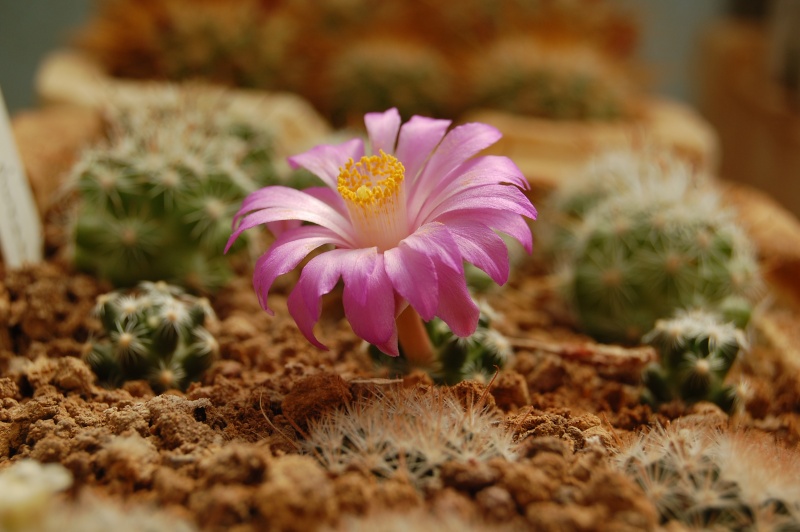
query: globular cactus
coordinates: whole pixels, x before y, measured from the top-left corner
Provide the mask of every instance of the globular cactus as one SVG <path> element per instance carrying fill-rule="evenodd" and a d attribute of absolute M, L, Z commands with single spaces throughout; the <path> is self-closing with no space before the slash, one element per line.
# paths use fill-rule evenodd
<path fill-rule="evenodd" d="M 202 79 L 225 85 L 241 87 L 277 88 L 288 73 L 281 68 L 287 44 L 292 34 L 292 26 L 274 15 L 274 11 L 258 0 L 221 1 L 217 0 L 113 0 L 99 3 L 94 17 L 77 39 L 78 46 L 97 58 L 113 75 L 125 78 L 159 79 L 176 81 Z"/>
<path fill-rule="evenodd" d="M 442 466 L 448 462 L 475 464 L 496 458 L 514 460 L 518 451 L 511 434 L 498 415 L 496 409 L 490 409 L 479 399 L 466 405 L 451 390 L 444 388 L 419 388 L 411 390 L 393 389 L 373 397 L 357 400 L 346 408 L 337 410 L 309 423 L 308 436 L 302 443 L 304 450 L 318 459 L 325 468 L 335 474 L 353 470 L 371 473 L 381 479 L 396 477 L 405 478 L 421 491 L 440 477 Z"/>
<path fill-rule="evenodd" d="M 589 334 L 603 341 L 636 342 L 653 327 L 657 319 L 669 317 L 678 309 L 700 307 L 715 309 L 734 296 L 746 298 L 757 294 L 760 281 L 754 249 L 734 220 L 734 214 L 722 207 L 716 191 L 673 155 L 629 151 L 629 164 L 609 164 L 606 173 L 600 160 L 583 179 L 556 194 L 550 205 L 568 206 L 568 211 L 553 215 L 552 248 L 562 266 L 565 287 L 580 324 Z M 595 197 L 586 191 L 598 192 Z"/>
<path fill-rule="evenodd" d="M 797 480 L 800 470 L 797 451 L 775 442 L 773 437 L 742 431 L 727 433 L 687 427 L 666 429 L 657 428 L 642 436 L 615 456 L 616 466 L 639 484 L 647 498 L 655 505 L 665 529 L 713 530 L 762 530 L 785 531 L 800 529 L 800 491 Z"/>
<path fill-rule="evenodd" d="M 223 256 L 233 216 L 244 197 L 259 187 L 277 182 L 279 174 L 272 162 L 271 137 L 269 131 L 227 108 L 220 94 L 174 90 L 156 93 L 162 98 L 120 105 L 110 116 L 109 140 L 85 151 L 73 171 L 73 185 L 80 197 L 74 232 L 74 260 L 78 268 L 95 274 L 119 286 L 132 286 L 142 280 L 168 280 L 199 291 L 211 291 L 222 285 L 231 275 L 230 259 Z M 236 249 L 247 247 L 244 240 Z"/>
<path fill-rule="evenodd" d="M 736 402 L 735 386 L 725 384 L 726 376 L 742 350 L 747 347 L 743 331 L 737 328 L 733 322 L 725 322 L 720 316 L 701 310 L 689 311 L 679 311 L 674 318 L 658 320 L 654 329 L 644 336 L 643 341 L 657 347 L 660 359 L 646 368 L 643 377 L 644 387 L 643 400 L 654 405 L 680 398 L 687 403 L 709 400 L 729 412 Z"/>
<path fill-rule="evenodd" d="M 431 367 L 419 368 L 428 372 L 436 383 L 450 385 L 466 380 L 488 381 L 499 369 L 503 368 L 513 355 L 513 349 L 506 337 L 493 326 L 501 317 L 484 301 L 479 301 L 480 314 L 477 329 L 471 336 L 463 338 L 454 334 L 443 320 L 436 318 L 424 324 L 435 353 L 435 361 Z M 372 345 L 369 352 L 376 364 L 387 367 L 392 375 L 403 375 L 413 369 L 405 357 L 389 358 Z"/>
<path fill-rule="evenodd" d="M 218 353 L 218 342 L 205 327 L 206 320 L 214 320 L 214 314 L 207 299 L 194 297 L 185 293 L 178 287 L 162 282 L 142 282 L 137 292 L 112 292 L 98 297 L 96 312 L 104 328 L 105 336 L 93 342 L 91 350 L 85 358 L 102 383 L 116 387 L 129 380 L 146 379 L 156 392 L 171 389 L 185 389 L 189 383 L 198 379 Z"/>
<path fill-rule="evenodd" d="M 393 38 L 380 37 L 353 42 L 331 57 L 328 66 L 326 90 L 330 98 L 329 113 L 334 123 L 357 123 L 365 113 L 378 111 L 396 106 L 403 116 L 409 118 L 413 113 L 428 116 L 448 116 L 454 98 L 452 73 L 446 59 L 436 50 L 403 38 Z"/>
<path fill-rule="evenodd" d="M 630 76 L 597 51 L 585 45 L 546 44 L 532 37 L 511 37 L 495 42 L 473 60 L 471 85 L 473 105 L 539 117 L 563 120 L 610 120 L 624 118 L 632 112 L 628 104 L 633 94 Z"/>

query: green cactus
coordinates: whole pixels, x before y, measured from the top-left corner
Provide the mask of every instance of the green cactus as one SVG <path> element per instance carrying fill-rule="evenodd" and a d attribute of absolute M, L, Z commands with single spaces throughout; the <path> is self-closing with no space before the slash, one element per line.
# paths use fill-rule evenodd
<path fill-rule="evenodd" d="M 627 116 L 630 112 L 626 103 L 630 98 L 632 91 L 626 76 L 613 68 L 608 60 L 588 47 L 572 46 L 544 45 L 529 37 L 512 37 L 496 42 L 474 59 L 472 83 L 474 105 L 492 108 L 532 116 L 564 120 L 612 120 Z"/>
<path fill-rule="evenodd" d="M 725 323 L 722 318 L 712 313 L 700 310 L 688 311 L 679 311 L 674 318 L 657 321 L 654 329 L 643 337 L 643 341 L 656 347 L 660 354 L 659 360 L 646 367 L 643 377 L 645 388 L 643 395 L 645 402 L 655 405 L 675 399 L 681 399 L 688 403 L 711 401 L 727 411 L 731 411 L 735 401 L 735 387 L 725 384 L 726 376 L 741 351 L 747 347 L 743 332 L 732 322 Z"/>
<path fill-rule="evenodd" d="M 557 195 L 550 204 L 568 209 L 553 217 L 556 227 L 552 231 L 552 248 L 563 266 L 565 285 L 581 326 L 591 335 L 603 341 L 636 342 L 660 319 L 670 316 L 676 309 L 698 307 L 715 309 L 734 296 L 745 298 L 757 293 L 759 278 L 755 254 L 749 241 L 734 222 L 732 213 L 723 209 L 714 190 L 674 157 L 655 158 L 652 154 L 630 152 L 628 165 L 608 165 L 609 172 L 602 172 L 602 160 L 578 183 Z M 609 184 L 597 184 L 601 179 L 607 179 Z M 594 198 L 585 191 L 599 192 Z"/>
<path fill-rule="evenodd" d="M 331 58 L 328 73 L 330 106 L 330 115 L 334 123 L 354 123 L 361 120 L 364 113 L 383 110 L 392 107 L 396 107 L 405 118 L 415 114 L 430 116 L 447 116 L 448 102 L 452 102 L 452 74 L 445 58 L 434 49 L 428 48 L 422 43 L 414 43 L 406 39 L 375 38 L 353 43 Z"/>
<path fill-rule="evenodd" d="M 510 343 L 492 324 L 499 319 L 499 315 L 483 301 L 479 301 L 480 314 L 477 329 L 471 336 L 465 338 L 457 337 L 441 319 L 435 318 L 425 324 L 426 329 L 436 354 L 434 366 L 430 368 L 420 368 L 427 370 L 436 383 L 452 385 L 464 380 L 474 380 L 489 381 L 499 368 L 503 368 L 513 353 Z M 411 369 L 409 362 L 402 356 L 395 358 L 388 357 L 372 345 L 369 352 L 377 365 L 388 367 L 393 376 L 407 374 Z"/>
<path fill-rule="evenodd" d="M 190 296 L 178 287 L 161 282 L 142 282 L 137 290 L 129 292 L 116 291 L 98 297 L 96 312 L 104 328 L 105 336 L 92 344 L 92 348 L 85 359 L 103 384 L 117 386 L 129 380 L 146 379 L 156 392 L 171 389 L 185 389 L 190 382 L 197 380 L 217 355 L 218 345 L 214 337 L 204 326 L 207 319 L 214 319 L 214 313 L 207 299 Z"/>
<path fill-rule="evenodd" d="M 168 280 L 198 291 L 211 291 L 222 285 L 231 274 L 230 260 L 221 254 L 229 235 L 232 218 L 246 194 L 262 186 L 278 183 L 279 175 L 273 164 L 269 132 L 248 122 L 228 109 L 220 98 L 176 91 L 165 93 L 161 103 L 146 101 L 136 106 L 121 105 L 110 117 L 110 135 L 107 141 L 84 152 L 73 172 L 73 182 L 80 198 L 74 230 L 74 260 L 79 269 L 91 272 L 119 286 L 132 286 L 142 280 Z M 236 249 L 247 247 L 244 240 Z"/>

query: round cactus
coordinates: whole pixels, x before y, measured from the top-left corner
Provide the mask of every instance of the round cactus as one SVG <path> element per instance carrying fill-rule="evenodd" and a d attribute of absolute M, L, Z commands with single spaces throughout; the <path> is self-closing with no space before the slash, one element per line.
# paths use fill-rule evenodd
<path fill-rule="evenodd" d="M 102 383 L 115 387 L 129 380 L 146 379 L 156 392 L 175 388 L 184 389 L 208 367 L 218 353 L 218 343 L 204 325 L 207 319 L 214 319 L 214 312 L 205 298 L 197 298 L 184 293 L 181 289 L 163 282 L 143 282 L 135 292 L 112 292 L 98 297 L 96 312 L 104 328 L 105 336 L 94 342 L 86 360 Z"/>
<path fill-rule="evenodd" d="M 612 65 L 611 61 L 587 46 L 545 44 L 532 37 L 512 37 L 497 41 L 474 59 L 472 83 L 473 99 L 475 105 L 546 118 L 582 120 L 608 120 L 622 118 L 631 113 L 626 104 L 633 92 L 628 77 Z"/>
<path fill-rule="evenodd" d="M 731 322 L 726 322 L 716 314 L 700 310 L 679 311 L 674 318 L 658 320 L 653 330 L 643 337 L 643 341 L 656 347 L 660 354 L 659 361 L 650 365 L 644 372 L 644 398 L 646 402 L 655 405 L 679 398 L 689 403 L 705 400 L 716 404 L 725 410 L 731 410 L 735 401 L 735 387 L 724 384 L 726 376 L 741 351 L 746 348 L 744 333 Z"/>
<path fill-rule="evenodd" d="M 413 114 L 436 116 L 448 115 L 447 107 L 453 96 L 451 75 L 447 61 L 434 49 L 428 48 L 422 43 L 414 43 L 406 39 L 374 38 L 354 42 L 332 57 L 328 66 L 328 91 L 330 99 L 330 115 L 335 123 L 353 123 L 367 112 L 379 111 L 391 107 L 397 107 L 403 116 L 409 117 Z"/>
<path fill-rule="evenodd" d="M 222 255 L 230 230 L 232 218 L 245 195 L 263 185 L 276 183 L 279 175 L 273 165 L 269 132 L 228 111 L 218 97 L 190 95 L 175 91 L 162 94 L 165 98 L 157 102 L 146 101 L 137 106 L 123 105 L 110 116 L 110 135 L 107 141 L 84 152 L 73 172 L 73 184 L 80 197 L 74 229 L 74 259 L 77 266 L 121 286 L 134 286 L 138 281 L 165 279 L 199 291 L 210 291 L 222 285 L 230 275 L 230 260 Z"/>
<path fill-rule="evenodd" d="M 552 205 L 570 206 L 555 217 L 558 225 L 553 232 L 554 247 L 562 261 L 567 291 L 581 325 L 590 334 L 604 341 L 636 342 L 661 318 L 669 317 L 676 309 L 697 307 L 716 308 L 732 296 L 748 297 L 754 294 L 759 284 L 758 268 L 752 246 L 733 220 L 732 213 L 723 209 L 714 190 L 676 158 L 665 155 L 657 158 L 650 152 L 629 152 L 629 164 L 621 165 L 611 157 L 607 174 L 601 164 L 595 164 L 582 183 L 556 194 Z M 594 197 L 586 191 L 599 192 Z"/>

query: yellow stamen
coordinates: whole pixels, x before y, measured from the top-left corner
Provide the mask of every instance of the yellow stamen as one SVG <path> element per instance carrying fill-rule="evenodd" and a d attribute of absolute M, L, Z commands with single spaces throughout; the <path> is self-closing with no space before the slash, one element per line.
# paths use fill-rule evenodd
<path fill-rule="evenodd" d="M 337 189 L 347 205 L 351 220 L 360 237 L 359 244 L 365 247 L 377 246 L 381 252 L 391 248 L 408 235 L 408 225 L 406 213 L 404 183 L 404 167 L 399 160 L 381 150 L 379 155 L 364 156 L 357 163 L 351 158 L 339 172 Z"/>

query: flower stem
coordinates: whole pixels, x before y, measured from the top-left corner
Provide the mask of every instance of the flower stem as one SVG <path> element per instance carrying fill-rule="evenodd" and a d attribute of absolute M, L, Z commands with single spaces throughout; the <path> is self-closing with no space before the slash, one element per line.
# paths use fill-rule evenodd
<path fill-rule="evenodd" d="M 426 367 L 431 366 L 434 361 L 435 356 L 433 347 L 423 322 L 418 313 L 410 305 L 397 317 L 398 340 L 406 358 L 413 366 L 422 367 Z"/>

